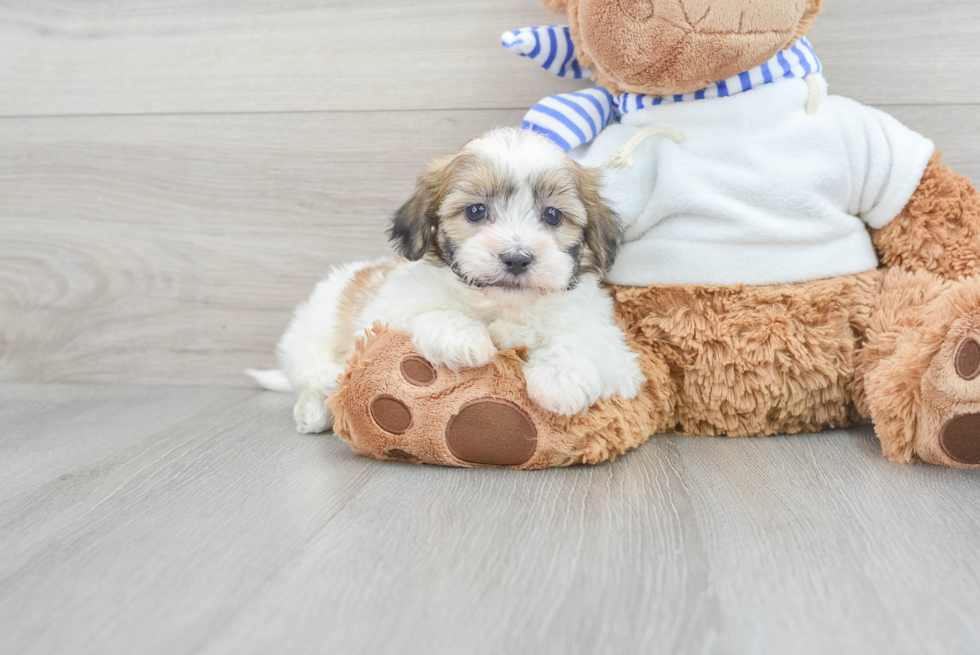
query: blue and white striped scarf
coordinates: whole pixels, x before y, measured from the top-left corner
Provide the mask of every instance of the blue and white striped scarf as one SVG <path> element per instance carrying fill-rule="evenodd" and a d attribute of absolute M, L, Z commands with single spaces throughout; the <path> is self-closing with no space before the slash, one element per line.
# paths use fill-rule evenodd
<path fill-rule="evenodd" d="M 785 79 L 802 79 L 811 74 L 821 72 L 823 67 L 805 36 L 789 49 L 782 51 L 762 65 L 692 93 L 669 96 L 654 96 L 624 92 L 614 96 L 601 87 L 551 96 L 535 104 L 525 117 L 522 127 L 544 134 L 566 151 L 591 141 L 610 123 L 626 113 L 664 104 L 730 96 Z M 563 78 L 583 79 L 592 76 L 592 70 L 577 61 L 568 26 L 548 26 L 517 29 L 503 34 L 502 43 L 507 49 L 529 58 L 547 70 Z"/>

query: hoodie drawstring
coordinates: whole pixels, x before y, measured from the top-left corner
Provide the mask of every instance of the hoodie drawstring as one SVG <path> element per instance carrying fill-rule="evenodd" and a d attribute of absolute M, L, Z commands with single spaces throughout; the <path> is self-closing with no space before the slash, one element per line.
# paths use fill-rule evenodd
<path fill-rule="evenodd" d="M 678 144 L 683 143 L 687 138 L 679 131 L 669 128 L 660 126 L 646 127 L 635 135 L 622 147 L 612 155 L 606 163 L 607 168 L 615 169 L 632 168 L 633 164 L 633 156 L 636 150 L 646 141 L 651 138 L 658 137 L 666 138 Z"/>

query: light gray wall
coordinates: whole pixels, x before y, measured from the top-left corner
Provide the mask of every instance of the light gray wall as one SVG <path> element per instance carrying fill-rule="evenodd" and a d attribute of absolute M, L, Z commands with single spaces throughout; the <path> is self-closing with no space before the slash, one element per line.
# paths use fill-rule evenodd
<path fill-rule="evenodd" d="M 407 197 L 419 167 L 493 125 L 518 122 L 528 106 L 545 95 L 582 86 L 553 77 L 500 48 L 497 38 L 506 29 L 558 21 L 532 0 L 326 1 L 270 0 L 167 3 L 148 0 L 108 0 L 99 4 L 43 1 L 0 5 L 0 381 L 247 384 L 242 368 L 273 365 L 272 348 L 292 309 L 334 262 L 386 254 L 383 232 L 388 215 Z M 832 0 L 811 36 L 833 91 L 885 109 L 938 142 L 951 165 L 980 180 L 980 84 L 973 83 L 980 54 L 980 17 L 974 0 Z"/>

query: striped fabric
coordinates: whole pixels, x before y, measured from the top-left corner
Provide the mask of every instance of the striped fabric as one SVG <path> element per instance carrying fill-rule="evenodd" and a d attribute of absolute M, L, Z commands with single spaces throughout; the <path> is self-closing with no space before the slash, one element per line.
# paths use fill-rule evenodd
<path fill-rule="evenodd" d="M 643 94 L 621 93 L 615 97 L 618 111 L 623 114 L 662 104 L 732 96 L 782 79 L 802 79 L 811 74 L 822 72 L 822 65 L 808 40 L 804 37 L 789 49 L 777 53 L 775 57 L 760 66 L 720 82 L 714 83 L 696 92 L 671 96 L 652 96 Z"/>
<path fill-rule="evenodd" d="M 822 71 L 822 66 L 807 38 L 802 39 L 760 66 L 692 93 L 669 96 L 652 96 L 644 94 L 622 93 L 614 97 L 601 87 L 551 96 L 534 105 L 525 117 L 521 127 L 545 134 L 566 151 L 592 141 L 611 121 L 626 113 L 664 104 L 727 97 L 785 79 L 800 79 Z M 506 32 L 501 41 L 507 49 L 529 58 L 556 75 L 578 79 L 593 75 L 590 69 L 581 67 L 574 55 L 574 47 L 567 27 L 552 26 L 525 28 Z"/>
<path fill-rule="evenodd" d="M 522 127 L 545 135 L 566 151 L 593 140 L 614 119 L 615 109 L 613 96 L 603 88 L 596 87 L 578 92 L 550 96 L 535 104 L 525 116 Z"/>
<path fill-rule="evenodd" d="M 505 48 L 522 56 L 528 57 L 545 69 L 560 77 L 565 77 L 574 79 L 591 78 L 593 73 L 590 68 L 581 66 L 574 54 L 574 46 L 568 26 L 546 26 L 516 29 L 505 33 L 502 37 L 502 43 Z"/>

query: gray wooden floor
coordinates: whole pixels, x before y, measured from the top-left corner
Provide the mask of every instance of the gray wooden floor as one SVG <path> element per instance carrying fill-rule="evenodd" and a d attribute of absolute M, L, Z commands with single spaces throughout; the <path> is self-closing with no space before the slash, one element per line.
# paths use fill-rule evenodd
<path fill-rule="evenodd" d="M 513 123 L 541 96 L 582 86 L 555 78 L 499 48 L 503 30 L 556 21 L 534 0 L 209 0 L 201 2 L 0 0 L 0 654 L 239 653 L 978 653 L 980 643 L 980 475 L 925 466 L 903 467 L 885 462 L 870 428 L 791 438 L 729 440 L 659 437 L 612 465 L 532 473 L 441 469 L 365 461 L 332 436 L 304 437 L 292 432 L 288 397 L 248 390 L 242 368 L 273 365 L 272 346 L 294 307 L 333 263 L 384 254 L 386 217 L 407 197 L 420 166 L 494 125 Z M 831 91 L 882 108 L 935 140 L 952 166 L 980 181 L 980 85 L 972 83 L 980 53 L 978 0 L 830 0 L 810 39 L 823 60 Z"/>
<path fill-rule="evenodd" d="M 6 385 L 0 396 L 0 652 L 113 654 L 256 653 L 974 653 L 980 651 L 980 485 L 975 474 L 927 466 L 907 467 L 886 463 L 869 428 L 802 437 L 738 440 L 659 437 L 612 465 L 528 473 L 458 470 L 375 462 L 355 456 L 334 436 L 300 436 L 290 429 L 288 397 L 243 389 Z"/>

